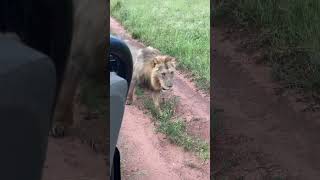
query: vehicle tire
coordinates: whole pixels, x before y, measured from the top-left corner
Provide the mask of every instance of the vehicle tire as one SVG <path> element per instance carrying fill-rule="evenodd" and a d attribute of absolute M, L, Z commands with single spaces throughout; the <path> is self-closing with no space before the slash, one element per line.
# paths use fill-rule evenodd
<path fill-rule="evenodd" d="M 113 164 L 111 172 L 111 180 L 121 180 L 121 170 L 120 157 L 120 153 L 117 147 L 116 147 L 113 160 Z"/>
<path fill-rule="evenodd" d="M 109 64 L 110 62 L 110 60 L 116 60 L 118 64 L 116 65 L 119 67 L 114 67 L 114 64 L 110 64 L 109 66 L 109 68 L 114 68 L 115 71 L 118 75 L 126 80 L 128 84 L 130 84 L 132 76 L 133 70 L 133 65 L 132 56 L 130 50 L 126 44 L 121 40 L 112 36 L 110 38 L 110 45 Z"/>

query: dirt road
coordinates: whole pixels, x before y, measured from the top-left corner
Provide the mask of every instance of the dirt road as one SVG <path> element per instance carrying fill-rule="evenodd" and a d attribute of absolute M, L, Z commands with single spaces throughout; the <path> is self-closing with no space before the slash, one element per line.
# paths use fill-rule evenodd
<path fill-rule="evenodd" d="M 104 156 L 95 152 L 87 144 L 81 143 L 80 139 L 69 137 L 65 137 L 67 138 L 59 139 L 49 138 L 49 142 L 47 155 L 47 159 L 45 165 L 43 179 L 44 180 L 102 180 L 106 179 L 107 175 L 106 161 L 104 160 Z"/>
<path fill-rule="evenodd" d="M 320 143 L 319 139 L 320 135 L 320 128 L 319 113 L 302 112 L 303 104 L 297 102 L 292 94 L 284 94 L 278 95 L 276 90 L 280 87 L 270 79 L 270 69 L 262 65 L 255 64 L 255 58 L 256 54 L 250 54 L 244 53 L 246 50 L 240 47 L 244 35 L 235 37 L 224 29 L 217 29 L 213 31 L 215 55 L 213 74 L 214 84 L 214 107 L 224 110 L 218 114 L 218 120 L 222 122 L 214 146 L 214 165 L 213 170 L 218 180 L 225 176 L 231 179 L 241 178 L 246 179 L 298 179 L 315 180 L 320 178 Z"/>
<path fill-rule="evenodd" d="M 133 179 L 146 180 L 153 179 L 157 180 L 170 179 L 174 180 L 209 179 L 209 162 L 203 162 L 189 152 L 186 152 L 181 148 L 169 143 L 165 136 L 156 132 L 150 117 L 137 107 L 133 105 L 126 107 L 119 138 L 118 145 L 122 156 L 123 176 L 124 179 Z M 178 73 L 174 83 L 173 94 L 180 97 L 180 102 L 177 113 L 186 119 L 188 132 L 203 138 L 208 142 L 210 141 L 210 108 L 209 97 L 202 93 L 198 92 L 192 83 L 180 73 Z M 122 38 L 128 44 L 134 58 L 138 49 L 145 45 L 133 39 L 115 19 L 111 18 L 110 21 L 111 32 Z"/>
<path fill-rule="evenodd" d="M 100 114 L 89 110 L 86 105 L 82 104 L 80 101 L 80 89 L 79 87 L 77 97 L 74 104 L 75 106 L 74 112 L 75 124 L 68 132 L 66 136 L 62 138 L 55 138 L 49 137 L 49 141 L 48 145 L 47 154 L 43 176 L 43 180 L 103 180 L 107 179 L 107 162 L 105 153 L 106 147 L 106 128 L 105 118 Z"/>

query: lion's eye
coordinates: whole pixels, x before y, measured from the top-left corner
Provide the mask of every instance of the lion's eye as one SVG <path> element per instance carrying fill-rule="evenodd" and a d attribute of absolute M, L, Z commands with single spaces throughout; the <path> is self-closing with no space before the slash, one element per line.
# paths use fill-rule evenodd
<path fill-rule="evenodd" d="M 174 72 L 173 71 L 170 72 L 173 76 Z"/>
<path fill-rule="evenodd" d="M 162 73 L 162 76 L 165 76 L 165 73 Z"/>

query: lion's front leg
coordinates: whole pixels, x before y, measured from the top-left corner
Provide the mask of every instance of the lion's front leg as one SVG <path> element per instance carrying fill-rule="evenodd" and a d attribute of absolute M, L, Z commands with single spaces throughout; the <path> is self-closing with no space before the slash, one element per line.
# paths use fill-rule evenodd
<path fill-rule="evenodd" d="M 65 103 L 65 107 L 57 106 L 54 114 L 51 131 L 50 131 L 49 135 L 55 137 L 63 137 L 65 134 L 65 132 L 69 126 L 70 127 L 73 123 L 73 104 L 69 104 L 68 102 L 62 102 L 60 103 Z"/>
<path fill-rule="evenodd" d="M 78 85 L 79 85 L 81 76 L 81 70 L 84 70 L 84 67 L 82 67 L 80 62 L 74 63 L 76 62 L 71 62 L 67 67 L 66 71 L 65 78 L 62 83 L 61 89 L 60 90 L 55 108 L 51 130 L 49 134 L 54 137 L 60 137 L 65 135 L 65 132 L 68 127 L 72 126 L 74 121 L 73 117 L 74 99 Z"/>
<path fill-rule="evenodd" d="M 153 102 L 158 113 L 161 115 L 162 112 L 160 106 L 160 92 L 156 91 L 157 92 L 152 92 L 152 96 Z"/>
<path fill-rule="evenodd" d="M 131 105 L 133 101 L 133 95 L 135 91 L 136 81 L 135 79 L 132 79 L 131 82 L 128 93 L 127 102 L 126 103 L 127 105 Z"/>

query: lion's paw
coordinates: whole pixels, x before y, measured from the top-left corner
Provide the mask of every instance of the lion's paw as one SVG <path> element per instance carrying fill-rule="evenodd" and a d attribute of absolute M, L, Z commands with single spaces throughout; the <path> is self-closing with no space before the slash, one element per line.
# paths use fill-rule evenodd
<path fill-rule="evenodd" d="M 54 124 L 53 122 L 53 125 L 49 133 L 49 135 L 56 138 L 60 137 L 64 137 L 65 135 L 66 129 L 67 129 L 66 125 L 63 125 L 65 124 L 59 122 L 55 122 Z"/>

